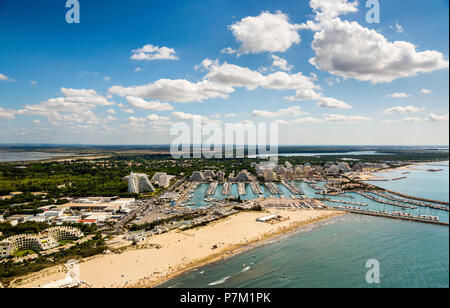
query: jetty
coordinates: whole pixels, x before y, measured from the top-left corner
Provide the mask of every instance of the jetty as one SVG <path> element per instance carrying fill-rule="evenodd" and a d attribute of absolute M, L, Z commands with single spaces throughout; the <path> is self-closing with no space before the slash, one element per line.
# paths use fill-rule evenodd
<path fill-rule="evenodd" d="M 294 185 L 291 183 L 286 181 L 282 181 L 283 186 L 287 188 L 292 194 L 296 195 L 300 195 L 301 193 L 299 189 Z"/>
<path fill-rule="evenodd" d="M 385 191 L 392 194 L 405 198 L 415 200 L 427 202 L 432 203 L 445 205 L 449 206 L 449 202 L 434 200 L 423 198 L 411 196 L 393 191 L 389 190 L 386 189 Z"/>
<path fill-rule="evenodd" d="M 444 206 L 439 205 L 435 205 L 428 203 L 427 203 L 420 201 L 413 200 L 402 198 L 398 198 L 383 192 L 372 192 L 375 194 L 386 199 L 396 202 L 412 204 L 418 206 L 447 211 L 449 211 L 449 208 Z"/>
<path fill-rule="evenodd" d="M 238 191 L 239 195 L 246 195 L 245 184 L 246 183 L 238 183 Z"/>
<path fill-rule="evenodd" d="M 263 192 L 260 185 L 259 186 L 259 182 L 251 182 L 251 186 L 253 193 L 257 195 L 259 194 L 263 194 Z"/>
<path fill-rule="evenodd" d="M 271 182 L 267 183 L 265 183 L 266 186 L 272 195 L 282 195 L 282 193 L 280 189 L 275 183 Z"/>
<path fill-rule="evenodd" d="M 344 207 L 338 207 L 337 209 L 345 211 L 350 213 L 364 215 L 380 217 L 387 218 L 403 220 L 417 222 L 422 223 L 426 223 L 444 226 L 449 226 L 449 222 L 443 222 L 439 221 L 439 217 L 422 215 L 418 216 L 414 216 L 410 214 L 406 213 L 398 212 L 390 213 L 386 211 L 376 211 L 346 206 Z"/>
<path fill-rule="evenodd" d="M 366 203 L 355 202 L 342 200 L 335 200 L 328 198 L 323 199 L 323 200 L 328 202 L 342 204 L 352 205 L 361 206 L 365 207 L 369 205 Z"/>
<path fill-rule="evenodd" d="M 392 201 L 385 199 L 378 198 L 373 196 L 368 193 L 361 191 L 359 191 L 358 194 L 370 200 L 383 204 L 385 204 L 402 208 L 403 209 L 417 209 L 417 207 L 409 205 L 402 203 Z"/>
<path fill-rule="evenodd" d="M 231 194 L 231 190 L 232 184 L 228 182 L 225 182 L 223 185 L 222 191 L 222 195 L 229 195 Z"/>
<path fill-rule="evenodd" d="M 205 193 L 205 195 L 214 195 L 216 192 L 218 186 L 218 182 L 213 182 L 212 184 L 211 182 L 207 189 Z"/>

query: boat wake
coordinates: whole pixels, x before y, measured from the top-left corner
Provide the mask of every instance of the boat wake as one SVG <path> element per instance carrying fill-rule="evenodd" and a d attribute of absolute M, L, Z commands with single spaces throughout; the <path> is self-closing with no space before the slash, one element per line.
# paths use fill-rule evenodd
<path fill-rule="evenodd" d="M 224 278 L 215 282 L 210 283 L 209 286 L 213 286 L 222 284 L 226 282 L 230 277 L 231 279 L 231 276 L 228 276 Z"/>
<path fill-rule="evenodd" d="M 251 269 L 250 268 L 252 267 L 248 266 L 244 268 L 243 268 L 241 272 L 242 273 L 247 271 Z"/>

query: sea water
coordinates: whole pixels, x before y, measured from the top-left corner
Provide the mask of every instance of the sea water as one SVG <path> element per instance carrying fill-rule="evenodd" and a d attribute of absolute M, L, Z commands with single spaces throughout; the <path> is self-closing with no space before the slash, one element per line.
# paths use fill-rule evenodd
<path fill-rule="evenodd" d="M 224 287 L 228 288 L 309 287 L 315 288 L 348 287 L 367 288 L 436 287 L 449 288 L 449 227 L 369 216 L 349 214 L 310 226 L 305 227 L 293 234 L 277 239 L 270 243 L 251 249 L 231 258 L 185 274 L 165 283 L 160 287 L 193 288 Z M 410 170 L 397 170 L 379 175 L 388 178 L 397 178 L 399 174 L 408 178 L 400 181 L 376 182 L 372 184 L 410 195 L 448 202 L 449 188 L 448 162 L 424 165 Z M 368 270 L 366 266 L 367 260 L 376 259 L 380 265 L 380 284 L 368 284 L 365 278 Z M 352 201 L 369 203 L 368 209 L 400 210 L 388 205 L 382 205 L 355 194 L 349 194 L 353 197 L 332 197 Z M 448 212 L 422 208 L 411 212 L 418 211 L 438 215 L 442 221 L 449 221 Z M 305 183 L 299 183 L 307 196 L 312 197 L 316 192 Z M 429 172 L 430 169 L 445 169 L 439 172 Z M 197 194 L 198 198 L 204 198 L 204 191 L 201 187 L 202 194 Z M 219 187 L 215 197 L 220 197 Z M 251 190 L 247 198 L 253 198 Z"/>

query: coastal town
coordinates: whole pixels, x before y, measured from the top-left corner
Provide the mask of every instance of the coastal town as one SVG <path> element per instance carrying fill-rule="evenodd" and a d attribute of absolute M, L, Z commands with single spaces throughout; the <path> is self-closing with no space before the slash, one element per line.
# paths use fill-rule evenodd
<path fill-rule="evenodd" d="M 58 279 L 58 275 L 46 275 L 44 280 L 33 278 L 16 280 L 14 276 L 3 281 L 11 286 L 23 286 L 44 287 L 50 283 L 54 287 L 72 287 L 153 286 L 193 267 L 233 255 L 251 243 L 282 234 L 306 224 L 345 214 L 364 215 L 448 226 L 448 219 L 441 220 L 441 213 L 449 213 L 448 203 L 405 195 L 373 185 L 381 181 L 402 181 L 397 178 L 389 179 L 379 176 L 391 170 L 403 170 L 406 177 L 411 166 L 399 161 L 387 161 L 376 163 L 328 161 L 320 165 L 308 163 L 298 165 L 285 160 L 283 164 L 272 165 L 263 160 L 249 161 L 248 168 L 229 172 L 220 169 L 220 164 L 208 169 L 195 170 L 188 174 L 170 174 L 155 171 L 151 177 L 143 172 L 132 172 L 122 178 L 131 197 L 107 196 L 68 197 L 60 198 L 65 202 L 37 207 L 37 214 L 3 214 L 0 218 L 0 224 L 12 229 L 28 224 L 43 224 L 50 227 L 37 234 L 16 234 L 6 237 L 0 233 L 0 264 L 19 264 L 73 249 L 78 245 L 92 242 L 95 236 L 102 241 L 102 257 L 93 255 L 92 261 L 87 261 L 81 266 L 92 266 L 102 258 L 125 258 L 127 253 L 143 251 L 147 254 L 170 253 L 169 245 L 178 250 L 189 243 L 204 248 L 199 256 L 178 255 L 164 271 L 154 266 L 163 264 L 148 261 L 152 271 L 144 271 L 127 279 L 124 273 L 115 278 L 100 281 L 86 278 L 82 281 Z M 231 232 L 231 226 L 245 231 L 228 242 L 213 238 L 202 239 L 206 232 L 212 232 L 216 229 Z M 17 191 L 0 197 L 0 200 L 10 200 L 24 193 Z M 83 234 L 81 225 L 96 228 L 92 234 Z M 30 193 L 46 200 L 47 191 Z M 98 166 L 106 164 L 102 159 L 92 161 Z M 39 273 L 30 272 L 27 277 L 36 277 Z M 169 242 L 163 242 L 165 237 L 170 238 Z M 178 244 L 173 242 L 174 237 L 178 240 Z"/>

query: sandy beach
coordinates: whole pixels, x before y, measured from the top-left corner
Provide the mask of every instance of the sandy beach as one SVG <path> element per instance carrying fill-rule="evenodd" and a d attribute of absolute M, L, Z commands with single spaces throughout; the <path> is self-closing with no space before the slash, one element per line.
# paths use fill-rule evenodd
<path fill-rule="evenodd" d="M 176 276 L 193 269 L 234 255 L 277 236 L 292 232 L 303 226 L 321 221 L 345 213 L 333 210 L 279 210 L 271 209 L 265 212 L 242 212 L 200 228 L 184 231 L 173 231 L 150 238 L 135 249 L 118 254 L 113 253 L 97 256 L 83 261 L 80 265 L 80 279 L 95 288 L 129 287 L 153 287 Z M 65 274 L 60 266 L 23 277 L 10 287 L 38 287 L 47 283 L 64 278 Z M 257 222 L 256 219 L 275 213 L 289 219 L 275 224 Z M 152 245 L 159 248 L 146 248 Z"/>

